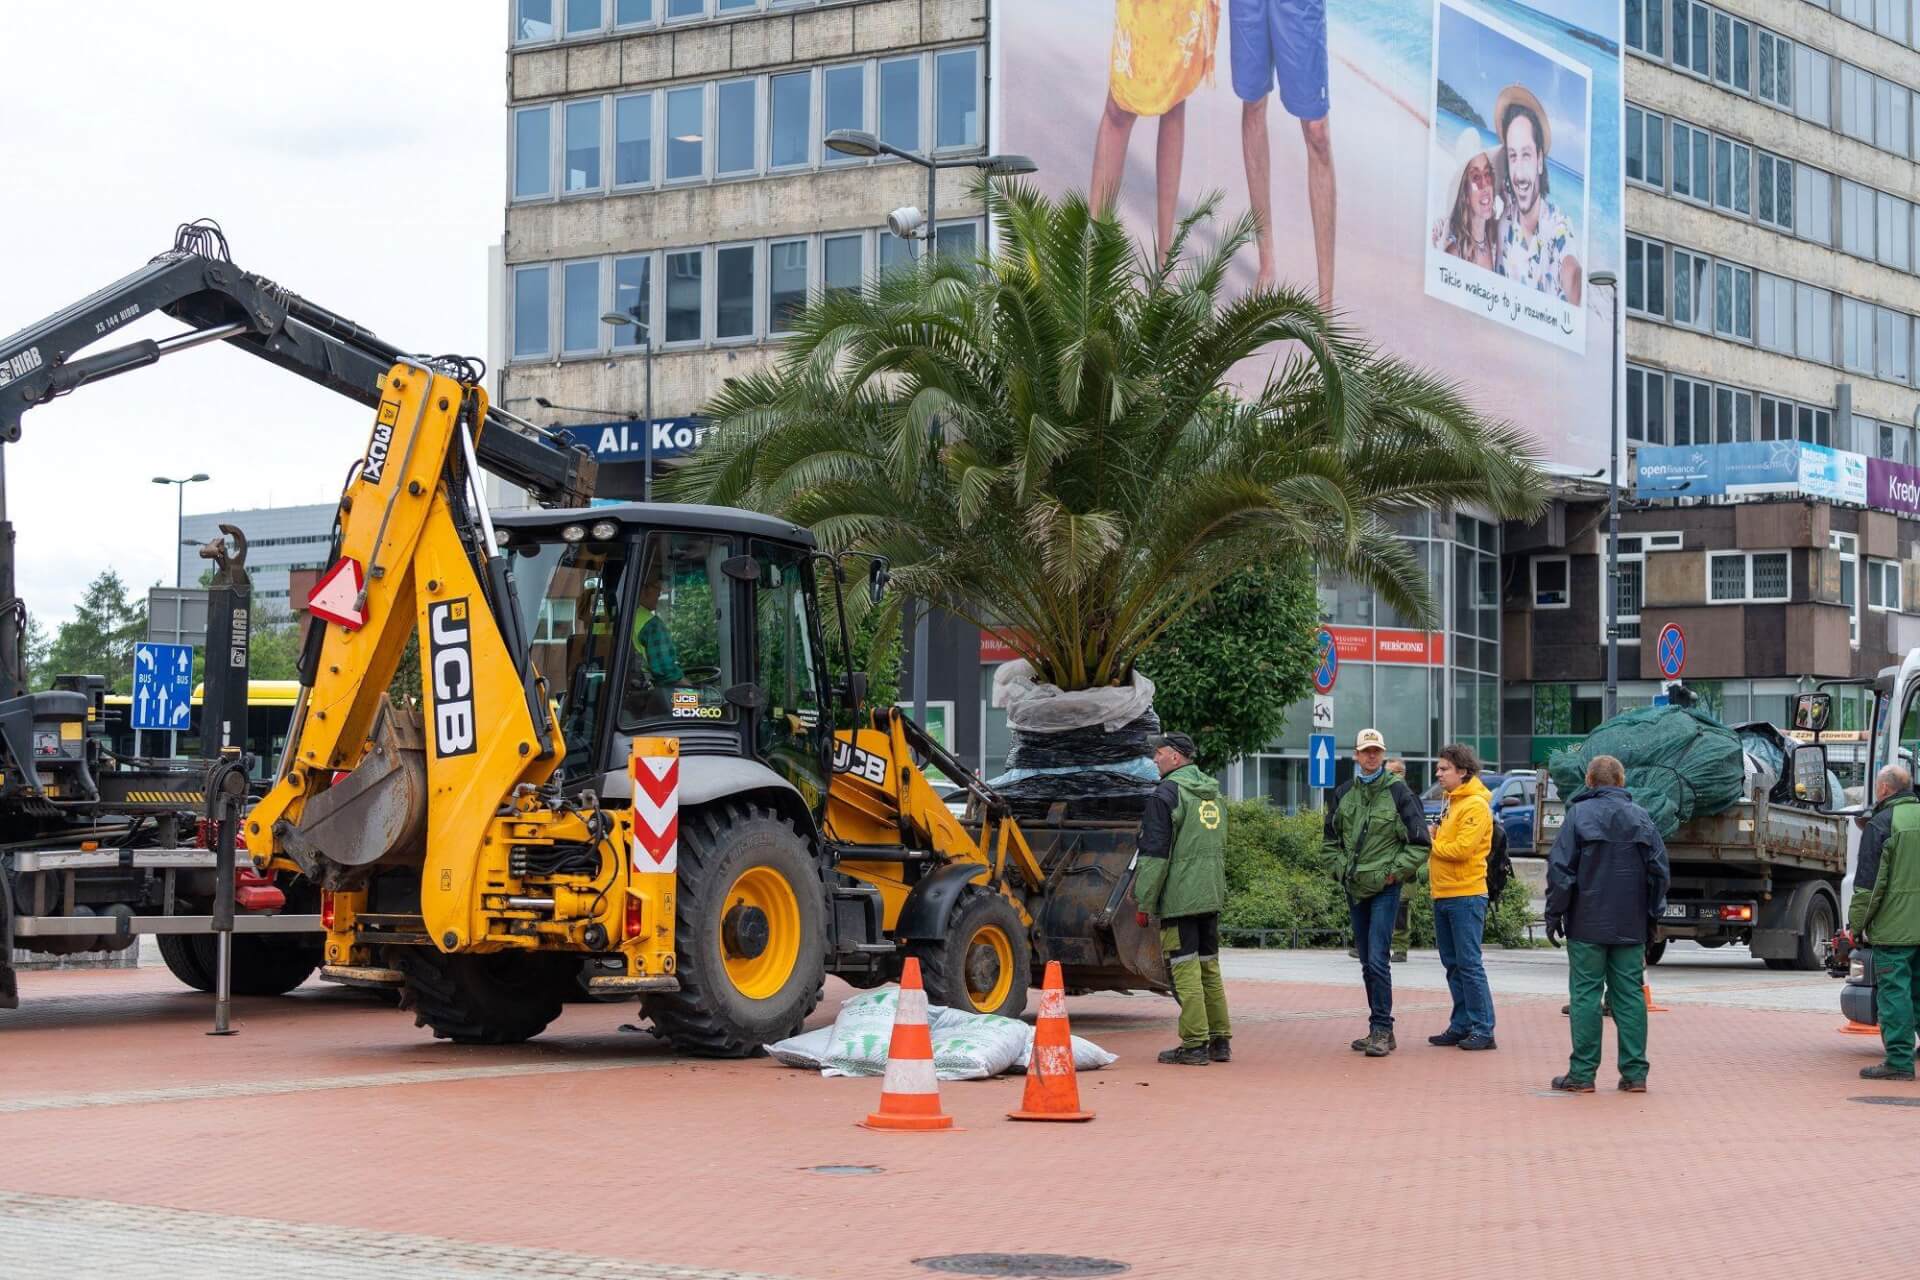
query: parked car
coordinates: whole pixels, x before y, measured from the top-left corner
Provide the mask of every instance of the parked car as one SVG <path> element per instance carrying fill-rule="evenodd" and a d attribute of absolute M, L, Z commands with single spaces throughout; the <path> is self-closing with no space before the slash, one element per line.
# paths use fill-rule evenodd
<path fill-rule="evenodd" d="M 1506 833 L 1509 855 L 1534 855 L 1535 800 L 1536 770 L 1522 770 L 1509 773 L 1484 772 L 1479 776 L 1491 794 L 1491 804 Z M 1429 824 L 1438 822 L 1445 800 L 1444 790 L 1437 782 L 1422 795 L 1423 807 Z"/>

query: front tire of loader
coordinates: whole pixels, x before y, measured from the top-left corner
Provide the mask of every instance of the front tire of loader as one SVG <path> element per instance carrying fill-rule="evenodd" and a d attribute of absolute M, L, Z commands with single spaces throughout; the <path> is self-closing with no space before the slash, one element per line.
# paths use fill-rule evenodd
<path fill-rule="evenodd" d="M 572 956 L 518 952 L 475 954 L 444 954 L 430 947 L 406 947 L 391 949 L 392 962 L 407 978 L 400 1007 L 414 1011 L 416 1026 L 428 1027 L 436 1037 L 462 1044 L 506 1044 L 522 1042 L 536 1036 L 560 1014 L 566 995 L 575 987 L 578 961 Z"/>
<path fill-rule="evenodd" d="M 645 997 L 642 1008 L 656 1033 L 682 1052 L 714 1057 L 745 1057 L 769 1042 L 794 1034 L 821 999 L 825 977 L 825 894 L 820 874 L 806 842 L 786 819 L 764 807 L 735 805 L 681 814 L 676 929 L 677 992 Z"/>
<path fill-rule="evenodd" d="M 1012 905 L 999 893 L 975 888 L 963 896 L 952 912 L 943 941 L 913 944 L 908 953 L 919 958 L 929 1002 L 970 1012 L 1016 1018 L 1024 1011 L 1032 981 L 1032 962 L 1026 931 Z"/>

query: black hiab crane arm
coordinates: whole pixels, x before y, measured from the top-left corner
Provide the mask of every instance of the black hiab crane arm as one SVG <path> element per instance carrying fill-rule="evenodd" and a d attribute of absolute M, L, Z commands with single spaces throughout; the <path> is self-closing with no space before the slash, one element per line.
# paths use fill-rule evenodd
<path fill-rule="evenodd" d="M 14 534 L 5 509 L 4 444 L 18 441 L 25 411 L 100 379 L 153 364 L 166 355 L 222 340 L 371 408 L 379 405 L 379 381 L 405 352 L 360 325 L 234 265 L 218 225 L 206 220 L 180 226 L 173 247 L 130 275 L 0 342 L 0 702 L 25 693 L 22 653 L 25 609 L 14 588 Z M 587 506 L 594 490 L 595 464 L 585 449 L 491 405 L 474 447 L 479 464 L 549 506 Z M 145 339 L 76 359 L 76 353 L 155 311 L 189 324 L 189 331 L 172 337 Z M 446 369 L 470 385 L 480 382 L 484 369 L 470 358 L 410 356 L 422 363 Z"/>

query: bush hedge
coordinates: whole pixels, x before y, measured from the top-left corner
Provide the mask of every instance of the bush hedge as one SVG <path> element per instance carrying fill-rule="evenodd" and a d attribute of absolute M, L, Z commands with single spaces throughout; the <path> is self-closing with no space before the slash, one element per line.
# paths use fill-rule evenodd
<path fill-rule="evenodd" d="M 1351 943 L 1348 901 L 1321 857 L 1323 818 L 1318 810 L 1289 815 L 1257 799 L 1230 805 L 1226 851 L 1227 904 L 1220 921 L 1224 930 L 1299 930 L 1302 946 L 1345 947 Z M 1527 947 L 1528 890 L 1516 876 L 1491 914 L 1486 933 L 1486 942 L 1511 947 Z M 1410 927 L 1414 947 L 1434 946 L 1433 905 L 1427 884 L 1412 886 Z"/>

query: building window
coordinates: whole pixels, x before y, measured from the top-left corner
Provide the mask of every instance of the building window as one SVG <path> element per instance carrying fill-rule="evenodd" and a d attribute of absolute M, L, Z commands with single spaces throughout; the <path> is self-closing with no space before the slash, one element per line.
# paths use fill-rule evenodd
<path fill-rule="evenodd" d="M 1708 555 L 1709 602 L 1714 603 L 1783 602 L 1788 599 L 1790 586 L 1788 553 L 1783 552 L 1713 552 Z"/>
<path fill-rule="evenodd" d="M 1874 105 L 1874 77 L 1865 71 L 1848 63 L 1840 63 L 1840 113 L 1839 130 L 1846 135 L 1870 144 L 1874 141 L 1873 109 Z"/>
<path fill-rule="evenodd" d="M 812 116 L 812 73 L 804 71 L 773 76 L 769 80 L 769 167 L 774 169 L 805 166 L 810 162 L 813 133 Z"/>
<path fill-rule="evenodd" d="M 1909 119 L 1910 102 L 1909 91 L 1904 87 L 1876 77 L 1873 81 L 1875 130 L 1874 143 L 1877 147 L 1903 157 L 1908 154 Z"/>
<path fill-rule="evenodd" d="M 1671 130 L 1672 140 L 1671 168 L 1673 194 L 1707 204 L 1710 194 L 1710 134 L 1680 121 L 1673 121 Z"/>
<path fill-rule="evenodd" d="M 598 98 L 585 101 L 568 103 L 565 107 L 565 192 L 596 190 L 601 186 L 601 102 Z"/>
<path fill-rule="evenodd" d="M 1758 97 L 1788 111 L 1792 108 L 1793 47 L 1791 41 L 1762 28 L 1756 35 L 1756 65 Z"/>
<path fill-rule="evenodd" d="M 768 285 L 768 331 L 773 334 L 789 333 L 795 329 L 795 321 L 806 304 L 807 294 L 809 241 L 803 239 L 772 242 L 769 246 Z"/>
<path fill-rule="evenodd" d="M 1665 37 L 1663 0 L 1626 0 L 1626 43 L 1630 47 L 1658 60 L 1664 57 Z"/>
<path fill-rule="evenodd" d="M 1796 165 L 1794 197 L 1794 217 L 1801 236 L 1825 245 L 1833 245 L 1832 177 L 1829 173 L 1803 165 Z"/>
<path fill-rule="evenodd" d="M 1797 43 L 1794 47 L 1795 110 L 1800 117 L 1823 126 L 1831 126 L 1831 58 Z"/>
<path fill-rule="evenodd" d="M 1795 408 L 1796 416 L 1796 437 L 1803 442 L 1831 447 L 1831 412 L 1798 404 Z"/>
<path fill-rule="evenodd" d="M 513 273 L 514 287 L 514 321 L 513 350 L 516 357 L 542 357 L 550 352 L 549 268 L 542 265 L 516 268 Z"/>
<path fill-rule="evenodd" d="M 1882 459 L 1910 465 L 1914 462 L 1914 437 L 1912 428 L 1888 423 L 1872 424 L 1877 448 L 1876 456 Z"/>
<path fill-rule="evenodd" d="M 1749 53 L 1752 27 L 1746 22 L 1715 10 L 1712 14 L 1712 79 L 1743 94 L 1749 89 Z"/>
<path fill-rule="evenodd" d="M 863 277 L 864 235 L 851 235 L 828 237 L 823 240 L 822 286 L 827 293 L 853 292 L 859 290 Z"/>
<path fill-rule="evenodd" d="M 1875 0 L 1874 13 L 1874 28 L 1876 32 L 1890 39 L 1903 44 L 1907 43 L 1908 39 L 1911 0 Z"/>
<path fill-rule="evenodd" d="M 716 96 L 715 151 L 715 176 L 749 173 L 756 169 L 756 106 L 758 82 L 753 79 L 719 83 Z"/>
<path fill-rule="evenodd" d="M 1715 262 L 1714 329 L 1718 335 L 1749 342 L 1752 337 L 1752 273 L 1750 269 L 1725 262 Z"/>
<path fill-rule="evenodd" d="M 716 315 L 715 336 L 717 340 L 748 338 L 754 336 L 755 264 L 755 247 L 750 244 L 723 248 L 716 250 Z"/>
<path fill-rule="evenodd" d="M 1795 283 L 1795 353 L 1802 358 L 1829 365 L 1833 364 L 1833 295 L 1827 290 Z"/>
<path fill-rule="evenodd" d="M 600 350 L 601 310 L 599 284 L 599 260 L 567 263 L 563 269 L 562 354 L 576 354 Z"/>
<path fill-rule="evenodd" d="M 1759 397 L 1758 441 L 1767 442 L 1777 440 L 1790 440 L 1794 438 L 1794 408 L 1793 403 L 1763 395 Z"/>
<path fill-rule="evenodd" d="M 614 99 L 614 182 L 616 186 L 642 184 L 652 182 L 653 113 L 651 93 L 620 96 Z"/>
<path fill-rule="evenodd" d="M 1533 599 L 1535 610 L 1556 610 L 1570 608 L 1569 571 L 1569 559 L 1563 556 L 1534 558 L 1531 562 Z"/>
<path fill-rule="evenodd" d="M 1676 325 L 1706 329 L 1710 318 L 1708 292 L 1711 261 L 1700 254 L 1674 247 L 1672 251 L 1673 279 L 1673 304 L 1670 316 Z"/>
<path fill-rule="evenodd" d="M 1906 201 L 1885 193 L 1875 192 L 1875 242 L 1877 259 L 1881 264 L 1903 271 L 1908 270 L 1910 263 L 1912 208 Z"/>
<path fill-rule="evenodd" d="M 981 142 L 981 58 L 977 48 L 938 53 L 934 58 L 935 114 L 935 145 L 942 149 L 978 147 Z"/>
<path fill-rule="evenodd" d="M 603 25 L 603 20 L 601 0 L 565 0 L 565 34 L 570 37 L 598 31 Z"/>
<path fill-rule="evenodd" d="M 705 92 L 702 86 L 671 90 L 666 93 L 665 124 L 666 179 L 670 181 L 696 179 L 704 177 L 705 123 Z"/>
<path fill-rule="evenodd" d="M 665 343 L 699 342 L 704 335 L 704 252 L 699 250 L 668 253 L 665 257 L 664 281 Z"/>
<path fill-rule="evenodd" d="M 1849 370 L 1871 375 L 1874 371 L 1874 308 L 1869 304 L 1850 298 L 1842 298 L 1842 365 Z"/>
<path fill-rule="evenodd" d="M 1666 292 L 1665 267 L 1665 246 L 1630 235 L 1627 239 L 1626 304 L 1629 312 L 1661 317 L 1665 314 Z"/>
<path fill-rule="evenodd" d="M 519 109 L 515 113 L 514 183 L 513 192 L 515 200 L 550 196 L 552 189 L 552 142 L 551 131 L 552 109 L 549 105 Z"/>
<path fill-rule="evenodd" d="M 652 282 L 652 255 L 641 255 L 636 257 L 616 258 L 613 265 L 613 310 L 634 318 L 638 324 L 615 326 L 612 343 L 615 348 L 638 348 L 644 345 L 651 346 Z"/>
<path fill-rule="evenodd" d="M 1756 156 L 1756 192 L 1757 216 L 1760 222 L 1791 233 L 1794 224 L 1793 211 L 1794 207 L 1793 162 L 1760 151 Z"/>
<path fill-rule="evenodd" d="M 1910 317 L 1903 313 L 1884 308 L 1875 308 L 1875 373 L 1882 379 L 1904 383 L 1910 381 L 1910 368 L 1912 335 Z"/>
<path fill-rule="evenodd" d="M 616 0 L 615 5 L 615 25 L 631 25 L 653 21 L 653 0 Z"/>
<path fill-rule="evenodd" d="M 974 258 L 978 252 L 976 224 L 970 222 L 944 223 L 937 228 L 935 240 L 935 252 L 941 256 L 957 258 L 965 260 Z"/>
<path fill-rule="evenodd" d="M 866 75 L 864 65 L 829 67 L 823 71 L 823 133 L 829 134 L 837 130 L 865 131 L 866 127 Z M 829 149 L 824 156 L 828 164 L 855 163 L 858 158 L 834 152 Z"/>
<path fill-rule="evenodd" d="M 1753 440 L 1753 416 L 1752 395 L 1748 392 L 1726 387 L 1715 387 L 1715 439 L 1717 443 L 1747 443 Z"/>
<path fill-rule="evenodd" d="M 1710 37 L 1710 11 L 1706 5 L 1693 0 L 1672 0 L 1672 53 L 1674 65 L 1704 77 L 1710 73 L 1709 43 Z"/>
<path fill-rule="evenodd" d="M 1875 258 L 1876 191 L 1843 178 L 1840 183 L 1841 235 L 1840 247 L 1846 252 L 1868 259 Z"/>
<path fill-rule="evenodd" d="M 1658 189 L 1664 189 L 1665 118 L 1632 105 L 1626 107 L 1626 173 L 1629 180 L 1643 183 Z"/>
<path fill-rule="evenodd" d="M 1857 647 L 1859 643 L 1858 568 L 1857 535 L 1835 531 L 1829 534 L 1829 548 L 1838 553 L 1839 589 L 1839 601 L 1848 611 L 1850 645 Z"/>
<path fill-rule="evenodd" d="M 553 0 L 516 0 L 515 43 L 532 43 L 553 39 L 556 31 L 553 20 Z"/>
<path fill-rule="evenodd" d="M 703 15 L 706 0 L 665 0 L 665 18 L 669 20 L 698 17 Z"/>
<path fill-rule="evenodd" d="M 879 127 L 881 140 L 903 150 L 918 152 L 920 148 L 921 91 L 920 86 L 921 58 L 913 57 L 880 62 L 878 69 Z"/>
<path fill-rule="evenodd" d="M 1707 383 L 1674 375 L 1671 379 L 1673 391 L 1672 418 L 1674 446 L 1713 444 L 1711 387 Z"/>
<path fill-rule="evenodd" d="M 1760 274 L 1757 278 L 1757 343 L 1770 350 L 1790 354 L 1794 352 L 1795 336 L 1793 312 L 1794 282 L 1775 276 Z"/>
<path fill-rule="evenodd" d="M 1666 441 L 1665 419 L 1666 399 L 1665 375 L 1657 371 L 1630 366 L 1627 370 L 1627 415 L 1625 429 L 1627 440 L 1655 445 L 1664 445 Z"/>
<path fill-rule="evenodd" d="M 1720 209 L 1745 216 L 1751 213 L 1751 171 L 1752 149 L 1746 145 L 1717 135 L 1714 139 L 1715 159 L 1713 204 Z"/>
<path fill-rule="evenodd" d="M 1868 587 L 1867 600 L 1868 608 L 1873 611 L 1901 611 L 1901 586 L 1900 567 L 1897 562 L 1870 558 L 1866 564 Z"/>

